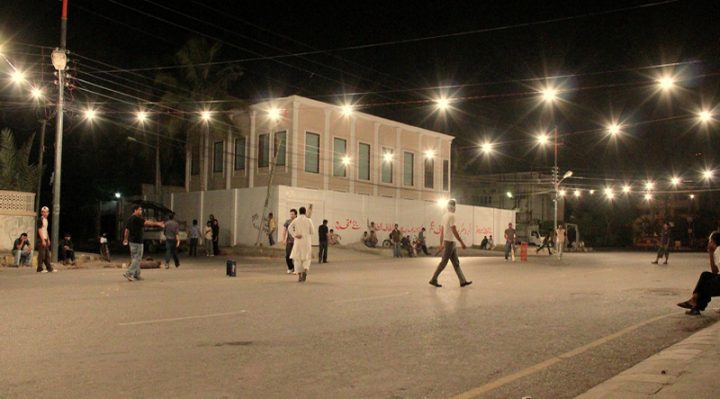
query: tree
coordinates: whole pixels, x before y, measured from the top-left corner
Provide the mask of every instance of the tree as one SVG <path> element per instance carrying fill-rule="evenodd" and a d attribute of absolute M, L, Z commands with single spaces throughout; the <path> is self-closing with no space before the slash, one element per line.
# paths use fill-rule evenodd
<path fill-rule="evenodd" d="M 175 54 L 175 62 L 181 66 L 177 74 L 160 73 L 156 77 L 156 84 L 167 89 L 161 95 L 159 111 L 169 116 L 162 125 L 166 132 L 165 135 L 172 140 L 180 140 L 190 144 L 192 136 L 203 137 L 203 133 L 226 132 L 229 124 L 228 111 L 248 108 L 246 103 L 233 97 L 230 92 L 233 84 L 243 75 L 242 69 L 236 65 L 219 67 L 216 63 L 221 47 L 220 43 L 209 44 L 204 38 L 192 38 Z M 209 132 L 198 121 L 199 112 L 204 109 L 213 111 L 213 122 L 208 125 Z M 179 159 L 170 160 L 166 159 L 169 164 Z"/>
<path fill-rule="evenodd" d="M 34 134 L 24 142 L 20 148 L 16 148 L 15 138 L 12 132 L 8 129 L 3 129 L 0 133 L 0 189 L 7 190 L 29 192 L 35 192 L 38 180 L 41 172 L 39 166 L 29 163 L 32 141 L 33 143 Z"/>

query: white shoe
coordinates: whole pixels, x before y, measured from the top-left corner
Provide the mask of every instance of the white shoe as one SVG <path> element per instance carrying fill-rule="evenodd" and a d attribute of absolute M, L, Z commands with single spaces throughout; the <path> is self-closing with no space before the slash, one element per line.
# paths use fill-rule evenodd
<path fill-rule="evenodd" d="M 293 270 L 287 270 L 287 274 L 292 274 L 293 272 Z"/>
<path fill-rule="evenodd" d="M 48 273 L 48 271 L 46 270 L 42 270 L 41 273 Z"/>

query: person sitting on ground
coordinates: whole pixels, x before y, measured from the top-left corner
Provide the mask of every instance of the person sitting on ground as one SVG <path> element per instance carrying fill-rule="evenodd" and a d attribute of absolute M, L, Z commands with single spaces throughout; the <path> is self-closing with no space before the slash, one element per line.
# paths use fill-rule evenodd
<path fill-rule="evenodd" d="M 492 250 L 494 247 L 494 241 L 492 235 L 490 235 L 488 239 L 487 248 L 488 250 Z"/>
<path fill-rule="evenodd" d="M 330 229 L 328 235 L 328 241 L 329 245 L 336 245 L 340 244 L 341 237 L 340 236 L 334 232 L 334 229 Z"/>
<path fill-rule="evenodd" d="M 403 236 L 400 241 L 401 245 L 401 247 L 407 251 L 409 257 L 413 257 L 413 247 L 411 243 L 410 236 Z"/>
<path fill-rule="evenodd" d="M 701 311 L 705 310 L 712 297 L 716 296 L 720 296 L 720 278 L 718 266 L 720 263 L 720 231 L 714 231 L 710 236 L 708 241 L 707 250 L 709 257 L 710 267 L 711 271 L 705 271 L 701 273 L 691 298 L 684 302 L 676 304 L 683 308 L 689 309 L 685 314 L 692 315 L 700 315 Z"/>
<path fill-rule="evenodd" d="M 76 264 L 74 252 L 74 247 L 72 242 L 70 233 L 65 233 L 64 238 L 61 242 L 59 253 L 60 253 L 60 260 L 62 260 L 63 264 L 66 265 L 70 262 L 72 266 Z"/>
<path fill-rule="evenodd" d="M 367 225 L 369 234 L 367 240 L 366 245 L 370 247 L 374 247 L 376 246 L 378 242 L 377 233 L 377 228 L 373 220 L 373 222 L 372 222 L 368 220 L 368 224 Z"/>
<path fill-rule="evenodd" d="M 480 245 L 480 249 L 488 249 L 488 241 L 489 243 L 487 236 L 484 236 L 483 240 L 482 240 Z"/>
<path fill-rule="evenodd" d="M 12 252 L 15 257 L 15 266 L 20 267 L 21 265 L 25 266 L 29 266 L 32 258 L 32 251 L 30 242 L 29 242 L 27 233 L 22 233 L 19 238 L 14 241 L 13 248 Z"/>

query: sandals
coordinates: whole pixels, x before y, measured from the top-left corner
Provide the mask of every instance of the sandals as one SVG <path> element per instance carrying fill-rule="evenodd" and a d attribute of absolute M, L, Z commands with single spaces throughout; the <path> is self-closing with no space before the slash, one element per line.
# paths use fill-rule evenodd
<path fill-rule="evenodd" d="M 679 303 L 676 305 L 682 308 L 689 309 L 693 309 L 694 306 L 689 302 L 691 301 L 687 301 Z"/>

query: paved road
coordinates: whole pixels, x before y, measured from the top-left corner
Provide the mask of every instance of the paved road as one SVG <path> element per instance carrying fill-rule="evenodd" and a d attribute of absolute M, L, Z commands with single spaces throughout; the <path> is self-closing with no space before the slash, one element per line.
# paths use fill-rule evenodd
<path fill-rule="evenodd" d="M 205 258 L 185 262 L 180 269 L 142 271 L 146 281 L 132 283 L 121 278 L 121 271 L 112 269 L 63 271 L 55 274 L 37 274 L 29 270 L 0 269 L 1 302 L 0 309 L 0 398 L 51 397 L 355 398 L 522 398 L 570 398 L 584 391 L 717 320 L 720 315 L 712 311 L 700 318 L 687 317 L 673 304 L 687 297 L 699 273 L 707 268 L 706 254 L 672 254 L 670 266 L 651 265 L 652 253 L 596 253 L 592 254 L 567 254 L 561 263 L 538 257 L 527 263 L 509 263 L 498 257 L 461 258 L 465 273 L 475 284 L 460 290 L 451 267 L 440 278 L 445 287 L 437 289 L 427 284 L 438 258 L 401 259 L 371 258 L 314 266 L 305 285 L 284 273 L 284 265 L 265 261 L 239 265 L 238 278 L 226 278 L 221 258 Z"/>

